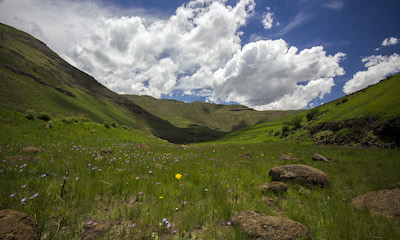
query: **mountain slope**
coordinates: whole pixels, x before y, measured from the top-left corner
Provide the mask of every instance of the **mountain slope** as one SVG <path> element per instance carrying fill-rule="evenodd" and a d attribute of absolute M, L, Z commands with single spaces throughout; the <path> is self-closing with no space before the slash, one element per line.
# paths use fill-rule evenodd
<path fill-rule="evenodd" d="M 236 131 L 228 134 L 218 141 L 223 142 L 259 142 L 287 140 L 297 140 L 304 141 L 311 140 L 317 143 L 372 147 L 393 147 L 400 146 L 400 96 L 398 93 L 400 90 L 400 74 L 397 74 L 359 91 L 313 109 L 290 116 L 263 123 Z"/>
<path fill-rule="evenodd" d="M 195 125 L 205 126 L 211 129 L 226 132 L 234 131 L 241 128 L 251 126 L 263 122 L 269 121 L 291 115 L 302 111 L 304 110 L 292 111 L 257 111 L 241 105 L 222 105 L 200 102 L 186 103 L 174 100 L 168 100 L 164 99 L 160 100 L 149 96 L 123 95 L 127 98 L 154 115 L 168 121 L 178 127 L 189 127 Z"/>
<path fill-rule="evenodd" d="M 191 126 L 184 128 L 179 128 L 162 119 L 153 115 L 126 98 L 111 91 L 99 83 L 92 77 L 67 63 L 50 49 L 42 42 L 23 32 L 0 23 L 0 108 L 23 112 L 31 109 L 40 112 L 44 111 L 52 116 L 80 116 L 101 123 L 105 122 L 116 123 L 140 129 L 172 142 L 183 143 L 213 140 L 223 135 L 220 131 L 210 129 L 204 126 Z"/>

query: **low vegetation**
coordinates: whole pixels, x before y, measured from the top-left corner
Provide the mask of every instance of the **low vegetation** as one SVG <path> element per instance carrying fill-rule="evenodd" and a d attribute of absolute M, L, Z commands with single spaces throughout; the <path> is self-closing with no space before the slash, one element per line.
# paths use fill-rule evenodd
<path fill-rule="evenodd" d="M 399 182 L 400 154 L 397 150 L 381 149 L 360 149 L 285 143 L 207 143 L 182 146 L 169 143 L 131 128 L 109 127 L 89 121 L 65 121 L 66 118 L 52 118 L 53 128 L 45 128 L 46 122 L 38 119 L 28 120 L 25 115 L 2 109 L 0 113 L 1 132 L 0 141 L 0 186 L 0 209 L 14 209 L 28 213 L 39 221 L 41 239 L 69 239 L 92 238 L 147 239 L 151 238 L 166 239 L 246 239 L 241 231 L 230 225 L 232 214 L 246 210 L 290 218 L 307 226 L 313 239 L 398 239 L 400 235 L 400 220 L 391 220 L 373 215 L 369 211 L 355 209 L 350 204 L 351 199 L 358 195 L 373 190 L 388 188 L 394 183 Z M 271 180 L 268 175 L 270 168 L 291 163 L 278 160 L 282 153 L 301 159 L 302 163 L 325 171 L 334 183 L 330 190 L 287 182 L 288 192 L 277 195 L 260 191 L 258 187 Z M 330 163 L 312 161 L 311 157 L 316 151 L 330 158 Z M 32 146 L 38 149 L 38 153 L 20 152 L 25 146 Z"/>

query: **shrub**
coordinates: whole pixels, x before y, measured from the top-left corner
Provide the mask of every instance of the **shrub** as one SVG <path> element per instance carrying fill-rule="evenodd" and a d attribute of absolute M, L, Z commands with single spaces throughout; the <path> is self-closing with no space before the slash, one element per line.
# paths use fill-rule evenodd
<path fill-rule="evenodd" d="M 106 128 L 110 129 L 108 128 L 110 128 L 110 124 L 106 122 L 103 124 Z"/>
<path fill-rule="evenodd" d="M 116 123 L 112 123 L 111 126 L 115 128 L 119 127 L 118 126 Z"/>
<path fill-rule="evenodd" d="M 289 131 L 289 125 L 286 124 L 282 126 L 282 134 L 284 134 Z"/>
<path fill-rule="evenodd" d="M 37 112 L 34 110 L 27 110 L 26 113 L 26 118 L 30 120 L 34 120 L 37 116 Z"/>
<path fill-rule="evenodd" d="M 54 126 L 54 122 L 52 121 L 50 121 L 47 123 L 50 128 L 53 128 Z"/>
<path fill-rule="evenodd" d="M 52 118 L 52 116 L 45 112 L 42 112 L 38 114 L 37 118 L 44 121 L 50 121 Z"/>
<path fill-rule="evenodd" d="M 293 129 L 297 129 L 300 128 L 303 117 L 300 115 L 295 116 L 292 120 L 291 120 L 289 124 L 294 127 L 293 128 Z"/>
<path fill-rule="evenodd" d="M 308 122 L 309 121 L 310 121 L 314 119 L 318 116 L 320 115 L 320 111 L 319 110 L 314 108 L 315 109 L 312 109 L 308 112 L 306 116 Z"/>

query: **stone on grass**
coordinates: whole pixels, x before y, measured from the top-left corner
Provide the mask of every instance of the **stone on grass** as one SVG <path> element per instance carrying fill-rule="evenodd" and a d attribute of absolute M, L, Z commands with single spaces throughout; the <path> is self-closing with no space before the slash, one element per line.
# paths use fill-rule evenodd
<path fill-rule="evenodd" d="M 287 165 L 275 167 L 270 170 L 269 175 L 273 181 L 293 181 L 302 184 L 306 184 L 319 185 L 322 187 L 331 187 L 332 183 L 328 176 L 322 171 L 318 169 L 308 166 L 300 164 L 290 164 L 292 165 Z"/>
<path fill-rule="evenodd" d="M 303 160 L 299 158 L 295 158 L 289 155 L 282 154 L 280 157 L 280 160 L 283 161 L 294 161 L 296 162 L 301 161 Z"/>
<path fill-rule="evenodd" d="M 232 224 L 240 227 L 240 228 L 248 237 L 257 239 L 280 240 L 309 239 L 310 235 L 307 227 L 300 223 L 287 218 L 279 217 L 269 216 L 246 210 L 240 213 L 234 215 L 231 219 Z"/>
<path fill-rule="evenodd" d="M 20 149 L 21 154 L 22 153 L 33 153 L 35 154 L 40 152 L 40 149 L 37 148 L 32 146 L 27 146 Z"/>
<path fill-rule="evenodd" d="M 320 161 L 329 162 L 329 160 L 323 156 L 317 153 L 316 152 L 313 156 L 312 154 L 312 160 L 316 161 Z"/>
<path fill-rule="evenodd" d="M 355 207 L 361 209 L 367 208 L 374 214 L 382 215 L 391 218 L 400 217 L 400 188 L 394 189 L 388 189 L 369 192 L 352 199 L 351 204 Z"/>
<path fill-rule="evenodd" d="M 252 156 L 253 155 L 249 152 L 245 152 L 247 153 L 239 154 L 238 157 L 245 158 L 251 158 Z"/>
<path fill-rule="evenodd" d="M 287 187 L 284 183 L 275 181 L 273 181 L 260 186 L 259 189 L 262 191 L 269 191 L 275 193 L 282 193 L 286 192 L 288 188 Z"/>
<path fill-rule="evenodd" d="M 13 239 L 34 240 L 39 239 L 39 229 L 37 221 L 32 217 L 25 213 L 13 210 L 0 210 L 0 239 Z"/>
<path fill-rule="evenodd" d="M 139 143 L 138 148 L 143 149 L 151 150 L 150 149 L 150 147 L 145 144 L 140 144 Z"/>

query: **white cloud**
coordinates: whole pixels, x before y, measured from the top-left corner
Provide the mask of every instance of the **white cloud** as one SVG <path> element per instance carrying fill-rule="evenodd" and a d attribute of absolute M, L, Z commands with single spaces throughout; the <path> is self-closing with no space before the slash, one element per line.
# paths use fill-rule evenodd
<path fill-rule="evenodd" d="M 274 13 L 269 11 L 271 10 L 269 9 L 271 8 L 267 8 L 267 9 L 269 12 L 266 13 L 263 17 L 262 23 L 265 29 L 270 29 L 274 26 L 279 26 L 280 24 L 279 22 L 275 21 L 274 16 L 273 18 L 274 14 Z"/>
<path fill-rule="evenodd" d="M 388 46 L 395 45 L 399 43 L 399 39 L 398 39 L 394 37 L 389 37 L 391 38 L 387 38 L 382 41 L 381 46 Z"/>
<path fill-rule="evenodd" d="M 323 8 L 324 7 L 334 10 L 341 10 L 344 6 L 344 2 L 340 0 L 336 0 L 323 4 Z"/>
<path fill-rule="evenodd" d="M 343 91 L 347 94 L 349 94 L 364 88 L 370 85 L 375 84 L 389 75 L 394 74 L 400 71 L 400 56 L 395 53 L 393 55 L 389 56 L 374 55 L 369 57 L 363 58 L 361 62 L 366 62 L 365 67 L 369 69 L 366 71 L 360 71 L 353 75 L 353 78 L 344 84 Z"/>
<path fill-rule="evenodd" d="M 237 102 L 258 110 L 281 109 L 297 109 L 306 107 L 309 102 L 318 97 L 322 98 L 325 94 L 329 93 L 331 88 L 334 84 L 333 77 L 344 74 L 344 70 L 337 64 L 346 55 L 340 52 L 333 56 L 327 56 L 322 47 L 315 47 L 298 52 L 297 47 L 289 47 L 283 39 L 278 40 L 269 40 L 256 42 L 245 45 L 242 50 L 237 52 L 224 68 L 218 70 L 214 75 L 214 94 L 210 100 L 225 102 Z"/>

